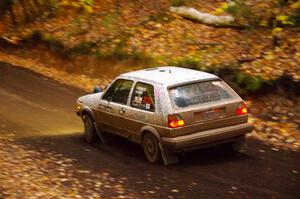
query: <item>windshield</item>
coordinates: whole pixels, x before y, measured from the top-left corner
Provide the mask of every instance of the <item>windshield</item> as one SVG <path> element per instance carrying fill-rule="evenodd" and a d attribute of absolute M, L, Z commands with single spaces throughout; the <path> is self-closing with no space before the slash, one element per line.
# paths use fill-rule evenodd
<path fill-rule="evenodd" d="M 191 84 L 187 84 L 185 85 L 172 88 L 169 91 L 170 97 L 172 101 L 174 106 L 177 108 L 183 108 L 195 105 L 200 105 L 209 103 L 213 102 L 224 101 L 233 98 L 226 85 L 221 81 L 218 80 L 216 81 L 200 82 Z"/>

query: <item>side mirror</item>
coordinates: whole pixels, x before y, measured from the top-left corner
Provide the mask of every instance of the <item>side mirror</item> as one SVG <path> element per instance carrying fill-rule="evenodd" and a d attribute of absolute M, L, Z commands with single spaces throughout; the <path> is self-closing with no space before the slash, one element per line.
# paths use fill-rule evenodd
<path fill-rule="evenodd" d="M 93 93 L 98 93 L 103 91 L 101 87 L 97 86 L 95 86 L 93 90 Z"/>

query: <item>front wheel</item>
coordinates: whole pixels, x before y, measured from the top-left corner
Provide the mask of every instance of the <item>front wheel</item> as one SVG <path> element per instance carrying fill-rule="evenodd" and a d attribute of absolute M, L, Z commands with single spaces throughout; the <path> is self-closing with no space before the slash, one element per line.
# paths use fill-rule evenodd
<path fill-rule="evenodd" d="M 92 143 L 96 141 L 97 136 L 93 122 L 93 120 L 90 115 L 86 114 L 88 115 L 84 115 L 83 119 L 84 125 L 84 136 L 87 143 Z"/>
<path fill-rule="evenodd" d="M 149 162 L 153 163 L 157 163 L 161 161 L 161 152 L 159 146 L 158 140 L 154 134 L 147 132 L 144 136 L 142 146 L 143 144 L 143 149 L 145 156 Z"/>

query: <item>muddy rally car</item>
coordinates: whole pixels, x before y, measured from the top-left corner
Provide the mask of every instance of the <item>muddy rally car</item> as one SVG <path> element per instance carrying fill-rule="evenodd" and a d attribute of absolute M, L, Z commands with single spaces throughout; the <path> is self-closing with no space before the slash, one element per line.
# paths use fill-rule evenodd
<path fill-rule="evenodd" d="M 123 137 L 142 146 L 146 159 L 152 163 L 158 162 L 162 160 L 167 164 L 178 161 L 177 154 L 183 151 L 220 144 L 225 145 L 230 148 L 239 151 L 243 149 L 245 145 L 245 134 L 252 132 L 252 126 L 247 122 L 248 118 L 246 105 L 239 95 L 217 76 L 204 72 L 177 67 L 165 66 L 126 73 L 119 76 L 106 88 L 95 93 L 79 97 L 77 101 L 77 113 L 82 119 L 84 123 L 84 130 L 85 138 L 88 143 L 94 142 L 97 138 L 103 139 L 103 133 L 112 133 Z"/>

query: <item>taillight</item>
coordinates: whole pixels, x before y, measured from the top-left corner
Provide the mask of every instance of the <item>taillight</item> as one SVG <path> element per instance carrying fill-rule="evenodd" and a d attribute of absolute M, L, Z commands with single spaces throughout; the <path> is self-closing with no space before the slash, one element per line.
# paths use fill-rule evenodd
<path fill-rule="evenodd" d="M 176 128 L 184 126 L 185 122 L 184 121 L 181 117 L 180 115 L 169 115 L 168 118 L 168 127 L 172 128 Z"/>
<path fill-rule="evenodd" d="M 245 103 L 241 103 L 243 104 L 240 104 L 238 108 L 236 110 L 236 115 L 238 116 L 243 115 L 248 113 L 247 107 Z"/>

